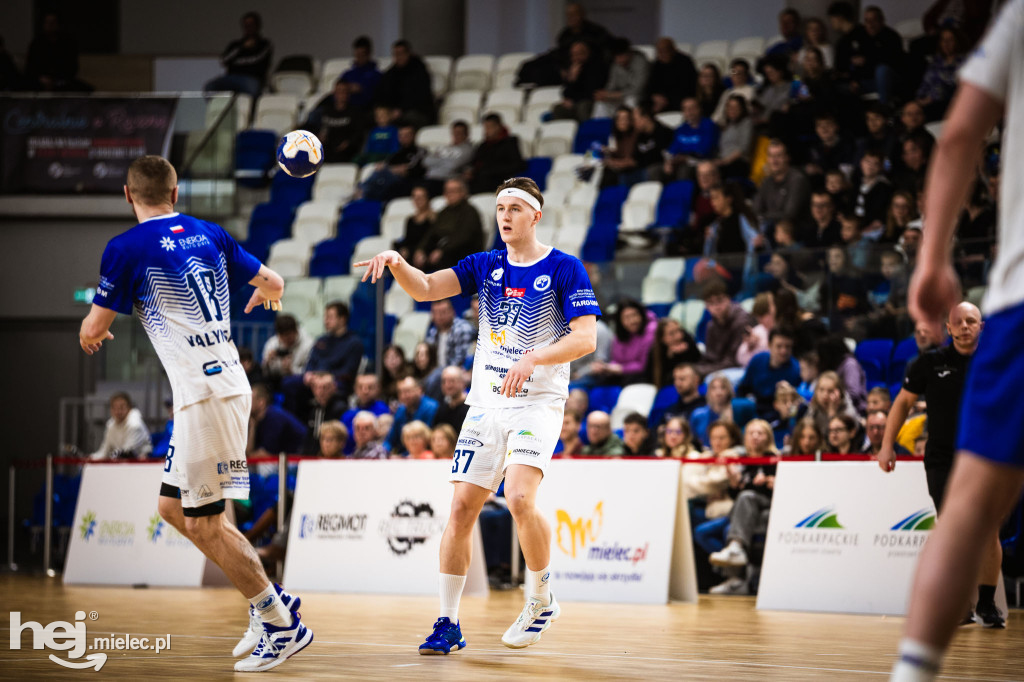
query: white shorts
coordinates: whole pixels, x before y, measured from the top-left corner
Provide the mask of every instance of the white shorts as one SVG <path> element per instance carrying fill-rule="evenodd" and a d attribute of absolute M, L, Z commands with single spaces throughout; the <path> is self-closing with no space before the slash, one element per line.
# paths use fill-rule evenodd
<path fill-rule="evenodd" d="M 223 398 L 211 398 L 186 406 L 175 413 L 173 429 L 163 475 L 163 483 L 179 489 L 183 509 L 193 509 L 228 499 L 247 499 L 249 494 L 249 477 L 245 452 L 247 440 L 251 393 Z"/>
<path fill-rule="evenodd" d="M 450 481 L 463 481 L 496 492 L 504 479 L 505 468 L 512 464 L 522 464 L 546 471 L 559 437 L 563 421 L 564 401 L 551 404 L 504 408 L 490 408 L 470 407 L 462 427 L 456 447 Z"/>

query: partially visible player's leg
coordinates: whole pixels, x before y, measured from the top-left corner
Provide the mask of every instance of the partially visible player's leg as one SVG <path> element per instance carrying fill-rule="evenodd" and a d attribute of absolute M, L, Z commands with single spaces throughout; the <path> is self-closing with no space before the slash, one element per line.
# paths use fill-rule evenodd
<path fill-rule="evenodd" d="M 994 599 L 1001 571 L 1002 557 L 1002 549 L 998 528 L 982 551 L 981 562 L 981 567 L 978 579 L 978 599 L 976 609 L 977 621 L 987 628 L 1001 629 L 1005 627 L 1005 618 L 999 611 Z"/>
<path fill-rule="evenodd" d="M 898 661 L 893 673 L 893 680 L 931 680 L 938 673 L 942 654 L 947 647 L 978 577 L 983 554 L 1002 521 L 1012 509 L 1024 487 L 1024 469 L 999 464 L 962 451 L 957 458 L 940 520 L 924 548 L 919 560 L 912 593 L 908 619 Z"/>

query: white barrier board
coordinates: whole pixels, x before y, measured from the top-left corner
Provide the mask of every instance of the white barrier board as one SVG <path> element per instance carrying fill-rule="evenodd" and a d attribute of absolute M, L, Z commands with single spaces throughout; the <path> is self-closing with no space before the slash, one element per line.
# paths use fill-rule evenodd
<path fill-rule="evenodd" d="M 199 587 L 202 583 L 206 559 L 194 545 L 158 515 L 158 499 L 163 470 L 163 462 L 150 464 L 86 464 L 84 468 L 63 578 L 66 584 L 88 584 L 174 586 Z"/>
<path fill-rule="evenodd" d="M 538 495 L 538 507 L 550 522 L 553 533 L 551 555 L 552 588 L 560 600 L 662 604 L 667 603 L 681 465 L 676 461 L 582 460 L 556 460 L 551 463 Z"/>

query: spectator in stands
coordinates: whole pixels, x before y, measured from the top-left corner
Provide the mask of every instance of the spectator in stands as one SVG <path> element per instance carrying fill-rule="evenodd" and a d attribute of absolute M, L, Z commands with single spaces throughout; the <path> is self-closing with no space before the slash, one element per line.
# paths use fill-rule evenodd
<path fill-rule="evenodd" d="M 882 279 L 870 293 L 871 301 L 876 307 L 869 315 L 867 322 L 867 335 L 874 337 L 881 336 L 891 338 L 905 335 L 909 325 L 907 310 L 908 276 L 905 269 L 903 255 L 894 249 L 887 249 L 880 254 Z"/>
<path fill-rule="evenodd" d="M 892 194 L 887 215 L 885 228 L 879 239 L 881 243 L 892 244 L 897 243 L 901 235 L 913 220 L 917 218 L 916 203 L 913 194 L 904 190 L 898 189 Z"/>
<path fill-rule="evenodd" d="M 722 184 L 722 177 L 718 166 L 711 160 L 699 162 L 696 168 L 696 184 L 691 201 L 688 229 L 684 231 L 680 238 L 680 246 L 683 253 L 689 254 L 702 253 L 706 230 L 718 217 L 711 202 L 710 195 L 712 189 Z"/>
<path fill-rule="evenodd" d="M 768 144 L 766 160 L 766 174 L 753 200 L 754 211 L 761 219 L 771 225 L 783 219 L 799 224 L 803 223 L 806 217 L 810 187 L 808 180 L 801 172 L 790 165 L 790 157 L 785 144 L 780 139 L 774 139 Z"/>
<path fill-rule="evenodd" d="M 301 418 L 306 422 L 307 432 L 306 440 L 302 450 L 302 454 L 315 454 L 320 435 L 320 428 L 325 422 L 340 420 L 346 411 L 347 403 L 338 393 L 335 377 L 329 372 L 315 372 L 311 384 L 312 398 L 302 410 Z"/>
<path fill-rule="evenodd" d="M 408 196 L 416 182 L 424 176 L 425 168 L 423 164 L 427 151 L 415 144 L 415 128 L 406 122 L 398 126 L 398 136 L 399 148 L 385 159 L 377 164 L 376 170 L 362 183 L 356 197 L 379 201 L 386 203 L 395 197 Z"/>
<path fill-rule="evenodd" d="M 866 231 L 877 231 L 883 227 L 893 190 L 889 180 L 882 174 L 883 162 L 881 153 L 874 149 L 868 149 L 860 160 L 861 180 L 855 199 L 855 213 L 861 219 L 862 228 Z"/>
<path fill-rule="evenodd" d="M 877 92 L 881 103 L 888 103 L 898 91 L 900 85 L 900 71 L 904 68 L 906 60 L 902 37 L 893 29 L 886 25 L 883 11 L 877 6 L 871 5 L 864 10 L 863 25 L 868 38 L 863 48 L 865 60 L 862 68 L 868 70 L 869 76 L 860 82 L 864 92 Z"/>
<path fill-rule="evenodd" d="M 832 197 L 834 206 L 838 208 L 844 208 L 848 206 L 853 202 L 854 196 L 853 188 L 846 176 L 840 169 L 826 171 L 825 176 L 825 189 Z"/>
<path fill-rule="evenodd" d="M 352 45 L 353 53 L 353 62 L 351 67 L 341 74 L 340 80 L 349 84 L 350 96 L 350 102 L 353 107 L 366 111 L 370 109 L 375 99 L 376 91 L 382 76 L 372 55 L 373 47 L 371 39 L 365 35 L 361 35 L 354 40 Z"/>
<path fill-rule="evenodd" d="M 580 413 L 567 409 L 564 413 L 559 439 L 554 452 L 558 456 L 569 458 L 583 454 L 583 443 L 580 437 L 581 419 Z"/>
<path fill-rule="evenodd" d="M 855 159 L 858 163 L 863 154 L 871 147 L 881 151 L 884 167 L 888 169 L 892 167 L 894 161 L 898 161 L 898 135 L 891 125 L 889 119 L 889 108 L 879 102 L 874 102 L 869 104 L 865 112 L 865 119 L 866 135 L 857 140 L 855 155 Z"/>
<path fill-rule="evenodd" d="M 695 96 L 697 73 L 692 59 L 687 55 L 677 50 L 673 38 L 663 37 L 656 42 L 656 60 L 651 66 L 644 98 L 650 101 L 653 113 L 680 110 L 683 98 Z"/>
<path fill-rule="evenodd" d="M 864 229 L 862 219 L 854 212 L 856 208 L 852 207 L 840 213 L 840 234 L 845 250 L 845 260 L 854 270 L 862 273 L 874 267 L 873 252 L 874 241 L 869 238 L 869 233 Z M 865 291 L 867 287 L 862 287 Z"/>
<path fill-rule="evenodd" d="M 787 7 L 778 14 L 778 27 L 781 40 L 769 45 L 765 53 L 769 58 L 777 55 L 789 58 L 799 53 L 804 44 L 801 28 L 802 21 L 799 13 L 795 8 Z"/>
<path fill-rule="evenodd" d="M 724 548 L 729 516 L 733 506 L 732 490 L 741 483 L 743 466 L 728 463 L 729 459 L 739 456 L 738 448 L 742 445 L 743 435 L 741 429 L 733 422 L 726 420 L 717 420 L 708 427 L 710 447 L 702 454 L 706 457 L 713 457 L 719 462 L 711 467 L 711 492 L 703 509 L 697 504 L 690 504 L 695 513 L 694 543 L 709 554 Z"/>
<path fill-rule="evenodd" d="M 430 73 L 422 59 L 413 54 L 409 41 L 402 39 L 393 43 L 392 48 L 393 65 L 384 73 L 377 88 L 376 97 L 377 103 L 389 108 L 392 120 L 402 118 L 417 128 L 434 123 L 436 116 Z"/>
<path fill-rule="evenodd" d="M 258 12 L 248 12 L 241 18 L 242 38 L 229 43 L 221 56 L 221 62 L 228 72 L 206 83 L 204 87 L 204 92 L 228 91 L 248 94 L 255 101 L 263 91 L 272 60 L 273 47 L 270 41 L 261 35 L 262 18 Z"/>
<path fill-rule="evenodd" d="M 438 403 L 429 397 L 424 395 L 422 386 L 414 377 L 410 376 L 398 381 L 399 400 L 401 404 L 395 413 L 394 421 L 384 447 L 394 455 L 403 455 L 407 452 L 401 438 L 405 426 L 411 422 L 418 420 L 428 426 L 433 425 L 438 407 Z"/>
<path fill-rule="evenodd" d="M 717 421 L 732 422 L 742 429 L 756 414 L 755 403 L 747 399 L 734 397 L 733 383 L 723 374 L 715 374 L 707 379 L 706 406 L 693 410 L 690 422 L 694 435 L 704 446 L 709 446 L 709 429 L 711 424 Z"/>
<path fill-rule="evenodd" d="M 813 419 L 820 433 L 827 434 L 831 419 L 839 415 L 846 415 L 855 419 L 859 416 L 857 410 L 850 401 L 844 389 L 839 375 L 833 371 L 822 371 L 817 380 L 812 398 L 809 405 L 808 416 Z"/>
<path fill-rule="evenodd" d="M 458 430 L 451 425 L 446 423 L 435 426 L 431 433 L 430 448 L 433 453 L 435 459 L 453 459 L 458 437 Z"/>
<path fill-rule="evenodd" d="M 478 331 L 467 321 L 456 316 L 451 299 L 444 299 L 431 303 L 431 324 L 426 333 L 425 342 L 436 348 L 437 366 L 442 369 L 451 366 L 459 368 L 465 367 L 466 359 L 474 354 Z M 436 397 L 431 382 L 438 384 L 436 395 L 440 395 L 441 372 L 438 370 L 435 377 L 428 379 L 427 393 Z"/>
<path fill-rule="evenodd" d="M 804 43 L 795 56 L 795 63 L 798 73 L 803 76 L 802 65 L 805 57 L 810 49 L 816 48 L 820 51 L 823 63 L 826 69 L 832 69 L 834 62 L 834 50 L 832 45 L 828 43 L 826 28 L 824 22 L 820 19 L 813 17 L 804 20 Z"/>
<path fill-rule="evenodd" d="M 317 442 L 306 454 L 312 454 L 325 459 L 338 459 L 344 457 L 344 450 L 349 438 L 348 429 L 340 421 L 330 420 L 320 424 Z"/>
<path fill-rule="evenodd" d="M 693 412 L 699 408 L 706 406 L 707 402 L 704 396 L 699 393 L 701 378 L 692 365 L 688 363 L 676 366 L 673 372 L 673 384 L 678 395 L 678 400 L 667 408 L 664 413 L 665 418 L 669 419 L 676 418 L 683 418 L 689 426 Z M 650 421 L 651 428 L 655 428 L 658 422 Z"/>
<path fill-rule="evenodd" d="M 430 450 L 431 430 L 423 421 L 414 420 L 404 426 L 401 431 L 401 439 L 404 450 L 403 456 L 409 459 L 434 459 L 434 453 Z M 399 456 L 393 452 L 392 456 Z"/>
<path fill-rule="evenodd" d="M 857 22 L 856 10 L 851 2 L 838 1 L 830 4 L 827 11 L 828 18 L 832 29 L 838 36 L 835 47 L 835 69 L 839 77 L 847 84 L 851 91 L 857 92 L 861 89 L 860 81 L 873 77 L 872 65 L 868 63 L 866 54 L 869 37 L 863 25 Z"/>
<path fill-rule="evenodd" d="M 926 120 L 931 121 L 941 120 L 944 116 L 956 87 L 956 75 L 965 58 L 959 44 L 960 40 L 956 28 L 944 27 L 939 31 L 938 49 L 936 53 L 929 57 L 927 69 L 916 93 L 916 99 L 925 111 Z"/>
<path fill-rule="evenodd" d="M 619 109 L 623 107 L 630 108 L 636 106 L 642 98 L 650 66 L 645 56 L 631 46 L 626 38 L 614 38 L 610 44 L 612 61 L 607 80 L 603 87 L 594 93 L 595 104 L 592 117 L 610 117 Z"/>
<path fill-rule="evenodd" d="M 720 133 L 718 155 L 714 162 L 720 169 L 721 176 L 725 178 L 737 178 L 746 179 L 750 174 L 750 160 L 754 134 L 753 121 L 749 114 L 746 99 L 739 94 L 730 96 L 725 109 L 725 121 Z"/>
<path fill-rule="evenodd" d="M 638 412 L 632 412 L 626 416 L 624 420 L 622 441 L 625 449 L 625 454 L 631 456 L 652 456 L 653 449 L 650 441 L 647 418 Z"/>
<path fill-rule="evenodd" d="M 112 395 L 109 401 L 110 416 L 105 425 L 103 439 L 99 448 L 88 457 L 92 460 L 135 459 L 143 460 L 149 455 L 153 448 L 149 432 L 141 413 L 132 403 L 130 396 L 122 391 Z"/>
<path fill-rule="evenodd" d="M 355 417 L 361 412 L 369 412 L 376 416 L 390 412 L 387 403 L 380 399 L 381 394 L 379 378 L 373 374 L 361 374 L 356 378 L 354 391 L 349 408 L 343 414 L 341 418 L 342 423 L 347 427 L 350 433 L 355 433 L 354 422 Z M 349 442 L 346 448 L 346 454 L 351 454 L 354 444 Z"/>
<path fill-rule="evenodd" d="M 406 219 L 404 237 L 394 242 L 393 248 L 401 254 L 404 259 L 412 260 L 413 251 L 433 225 L 436 219 L 436 215 L 430 205 L 430 195 L 428 189 L 421 184 L 413 188 L 410 197 L 413 203 L 414 213 Z"/>
<path fill-rule="evenodd" d="M 585 41 L 574 42 L 570 50 L 570 60 L 568 65 L 562 72 L 562 100 L 552 108 L 551 119 L 571 119 L 582 121 L 589 119 L 593 111 L 596 93 L 604 86 L 608 79 L 608 69 L 600 57 L 593 54 Z"/>
<path fill-rule="evenodd" d="M 649 364 L 651 382 L 660 388 L 673 383 L 673 375 L 676 368 L 683 363 L 691 363 L 700 361 L 700 351 L 694 338 L 677 320 L 667 317 L 659 319 L 656 334 L 655 341 L 651 349 L 651 357 Z"/>
<path fill-rule="evenodd" d="M 606 365 L 610 359 L 611 347 L 614 335 L 610 327 L 601 319 L 597 319 L 596 351 L 570 363 L 570 383 L 592 386 L 600 382 L 592 374 L 594 363 L 602 363 L 598 366 Z"/>
<path fill-rule="evenodd" d="M 361 154 L 355 158 L 355 162 L 361 165 L 382 162 L 399 149 L 398 128 L 392 124 L 389 108 L 382 106 L 376 106 L 373 113 L 375 125 L 369 132 Z"/>
<path fill-rule="evenodd" d="M 245 371 L 247 379 L 252 386 L 255 383 L 262 383 L 263 379 L 263 375 L 261 365 L 256 362 L 254 355 L 251 349 L 242 345 L 239 349 L 239 360 L 243 371 Z"/>
<path fill-rule="evenodd" d="M 775 314 L 774 297 L 771 291 L 762 291 L 754 297 L 750 312 L 757 324 L 747 330 L 743 342 L 737 352 L 737 359 L 738 365 L 746 368 L 754 356 L 769 349 L 769 334 L 775 327 Z M 772 254 L 772 263 L 778 258 L 783 260 L 781 254 L 777 252 Z M 784 221 L 781 225 L 787 225 Z"/>
<path fill-rule="evenodd" d="M 457 366 L 447 366 L 442 370 L 440 384 L 442 395 L 435 417 L 435 428 L 440 425 L 450 425 L 456 432 L 460 432 L 469 408 L 466 402 L 466 380 L 462 369 Z"/>
<path fill-rule="evenodd" d="M 685 418 L 677 416 L 669 418 L 661 430 L 661 437 L 659 447 L 655 450 L 654 455 L 660 458 L 691 459 L 700 457 L 701 453 L 694 448 L 693 439 L 689 424 Z M 684 487 L 686 483 L 688 470 L 684 468 Z M 697 470 L 704 468 L 697 464 Z M 687 500 L 692 496 L 687 494 Z"/>
<path fill-rule="evenodd" d="M 755 86 L 750 76 L 750 64 L 744 59 L 739 58 L 731 60 L 729 74 L 732 86 L 722 92 L 714 112 L 710 118 L 719 126 L 725 125 L 725 106 L 731 96 L 738 95 L 744 98 L 749 108 L 750 103 L 756 98 L 756 91 Z"/>
<path fill-rule="evenodd" d="M 763 418 L 768 418 L 774 409 L 776 387 L 778 383 L 784 381 L 794 386 L 800 384 L 800 374 L 798 362 L 792 357 L 793 336 L 791 331 L 781 328 L 775 328 L 771 332 L 769 339 L 769 350 L 755 355 L 752 359 L 736 388 L 737 395 L 751 397 L 755 400 L 758 415 Z"/>
<path fill-rule="evenodd" d="M 445 182 L 444 195 L 447 205 L 438 214 L 434 224 L 421 240 L 414 252 L 412 261 L 415 266 L 429 272 L 437 271 L 452 267 L 469 254 L 483 249 L 484 236 L 479 212 L 468 200 L 469 193 L 464 181 L 453 178 Z"/>
<path fill-rule="evenodd" d="M 339 395 L 346 400 L 350 394 L 364 351 L 363 340 L 347 327 L 350 315 L 348 306 L 339 300 L 328 304 L 325 309 L 324 320 L 325 334 L 316 340 L 310 352 L 305 373 L 302 380 L 307 387 L 312 379 L 312 372 L 325 371 L 332 373 L 337 381 Z M 288 379 L 285 379 L 283 388 L 287 394 Z"/>
<path fill-rule="evenodd" d="M 865 314 L 870 309 L 867 286 L 862 272 L 853 265 L 847 249 L 842 246 L 832 246 L 827 251 L 827 273 L 822 288 L 822 302 L 829 317 L 831 331 L 849 331 L 856 323 L 859 316 Z M 859 230 L 859 219 L 850 212 L 841 216 L 841 222 L 845 225 L 847 236 Z"/>
<path fill-rule="evenodd" d="M 585 389 L 575 387 L 569 390 L 569 394 L 566 400 L 565 410 L 574 412 L 581 416 L 581 418 L 589 413 L 589 395 Z"/>
<path fill-rule="evenodd" d="M 884 436 L 887 418 L 887 413 L 880 410 L 869 411 L 865 423 L 866 439 L 865 446 L 858 449 L 867 454 L 877 455 L 881 448 Z"/>
<path fill-rule="evenodd" d="M 395 344 L 390 344 L 384 348 L 381 382 L 381 394 L 385 401 L 391 404 L 398 401 L 398 382 L 411 374 L 411 366 L 407 359 L 403 348 Z"/>
<path fill-rule="evenodd" d="M 901 145 L 901 163 L 898 170 L 893 174 L 893 183 L 895 189 L 914 194 L 923 186 L 928 163 L 928 152 L 930 145 L 928 138 L 918 132 L 903 138 Z"/>
<path fill-rule="evenodd" d="M 263 377 L 272 386 L 278 385 L 283 377 L 300 374 L 305 370 L 314 341 L 300 328 L 292 315 L 283 313 L 277 315 L 274 323 L 275 333 L 264 345 L 262 361 Z"/>
<path fill-rule="evenodd" d="M 808 248 L 820 249 L 841 243 L 840 224 L 836 217 L 836 209 L 831 194 L 822 189 L 815 191 L 811 194 L 810 203 L 811 223 L 804 236 L 804 242 Z"/>
<path fill-rule="evenodd" d="M 808 161 L 804 168 L 808 176 L 823 175 L 825 171 L 836 169 L 852 169 L 855 153 L 852 142 L 843 137 L 839 131 L 839 124 L 834 114 L 830 112 L 824 112 L 815 117 L 815 138 L 811 141 L 808 151 Z"/>
<path fill-rule="evenodd" d="M 369 128 L 367 117 L 365 111 L 352 105 L 350 99 L 351 84 L 339 79 L 334 85 L 333 92 L 323 98 L 309 114 L 306 121 L 301 125 L 303 129 L 314 132 L 322 142 L 325 163 L 351 163 L 361 151 Z"/>
<path fill-rule="evenodd" d="M 58 15 L 51 11 L 44 14 L 41 28 L 29 45 L 25 65 L 25 80 L 30 88 L 43 91 L 74 92 L 92 92 L 92 86 L 77 78 L 79 68 L 77 43 L 72 35 L 63 31 Z"/>
<path fill-rule="evenodd" d="M 422 341 L 415 346 L 411 366 L 411 372 L 412 376 L 421 382 L 425 382 L 438 367 L 437 358 L 437 351 L 436 347 Z"/>
<path fill-rule="evenodd" d="M 706 63 L 701 68 L 698 75 L 695 97 L 698 102 L 702 117 L 711 119 L 717 107 L 719 101 L 725 89 L 720 71 L 717 65 L 713 63 Z"/>
<path fill-rule="evenodd" d="M 388 458 L 388 453 L 378 437 L 378 417 L 368 411 L 359 411 L 353 418 L 353 426 L 354 448 L 351 455 L 351 459 L 373 459 L 380 460 Z"/>
<path fill-rule="evenodd" d="M 591 363 L 591 374 L 599 383 L 626 385 L 644 380 L 651 348 L 654 342 L 658 323 L 657 317 L 638 301 L 631 299 L 623 299 L 615 312 L 614 325 L 615 337 L 611 344 L 610 361 L 606 363 L 595 362 Z"/>
<path fill-rule="evenodd" d="M 786 116 L 790 105 L 793 87 L 793 80 L 786 57 L 777 56 L 768 58 L 763 62 L 762 69 L 765 77 L 756 97 L 757 109 L 756 119 L 760 124 L 767 124 L 768 132 L 773 136 L 781 137 L 790 134 L 789 117 Z"/>
<path fill-rule="evenodd" d="M 798 361 L 800 366 L 801 382 L 797 387 L 798 392 L 803 399 L 810 401 L 813 397 L 816 387 L 817 381 L 820 375 L 818 352 L 812 348 L 803 351 L 798 357 Z"/>
<path fill-rule="evenodd" d="M 586 431 L 589 444 L 583 448 L 582 454 L 586 456 L 602 456 L 617 457 L 627 454 L 625 446 L 619 437 L 612 432 L 609 414 L 599 410 L 595 410 L 588 415 L 586 423 Z"/>
<path fill-rule="evenodd" d="M 786 444 L 790 435 L 798 423 L 807 413 L 807 404 L 794 386 L 787 381 L 780 381 L 775 388 L 773 403 L 773 411 L 766 415 L 772 428 L 775 438 L 775 445 L 777 449 L 782 449 Z"/>
<path fill-rule="evenodd" d="M 460 175 L 462 171 L 471 161 L 474 154 L 474 149 L 468 138 L 469 134 L 468 124 L 462 120 L 457 120 L 451 124 L 451 143 L 428 152 L 423 161 L 423 165 L 426 171 L 424 182 L 431 197 L 442 194 L 445 182 L 448 178 Z"/>
<path fill-rule="evenodd" d="M 828 452 L 836 454 L 861 454 L 861 450 L 856 441 L 856 436 L 859 426 L 857 419 L 849 414 L 839 414 L 829 419 L 828 430 Z"/>
<path fill-rule="evenodd" d="M 518 138 L 510 134 L 498 114 L 490 113 L 483 118 L 484 139 L 476 149 L 468 167 L 463 176 L 473 193 L 493 193 L 495 189 L 504 179 L 515 176 L 525 170 L 525 162 L 521 154 Z M 481 250 L 476 248 L 470 251 Z"/>
<path fill-rule="evenodd" d="M 707 327 L 703 360 L 694 367 L 698 373 L 704 376 L 721 369 L 737 366 L 736 353 L 742 341 L 746 328 L 755 324 L 749 314 L 730 299 L 725 282 L 717 278 L 710 281 L 704 286 L 703 297 L 707 310 L 711 317 Z"/>
<path fill-rule="evenodd" d="M 249 432 L 246 453 L 246 457 L 276 455 L 282 453 L 294 454 L 301 452 L 306 436 L 306 427 L 297 417 L 273 403 L 273 396 L 264 384 L 258 384 L 252 387 L 251 413 L 249 423 Z"/>
<path fill-rule="evenodd" d="M 900 153 L 899 158 L 892 159 L 894 169 L 899 170 L 902 163 L 902 145 L 904 141 L 912 136 L 920 136 L 925 156 L 929 156 L 935 144 L 935 137 L 925 128 L 926 118 L 924 108 L 915 100 L 910 100 L 904 104 L 900 111 L 900 129 L 897 147 Z M 919 202 L 919 206 L 923 207 L 923 202 Z"/>
<path fill-rule="evenodd" d="M 800 419 L 794 428 L 788 445 L 783 452 L 788 455 L 809 455 L 816 456 L 821 453 L 824 440 L 821 433 L 812 417 L 805 417 Z"/>
<path fill-rule="evenodd" d="M 620 107 L 613 112 L 612 129 L 607 145 L 603 146 L 601 155 L 604 168 L 601 178 L 601 187 L 604 188 L 620 184 L 631 185 L 644 180 L 644 173 L 637 168 L 636 153 L 636 145 L 638 134 L 634 127 L 632 110 L 627 107 Z"/>
<path fill-rule="evenodd" d="M 843 337 L 837 334 L 833 334 L 823 339 L 818 343 L 819 367 L 822 372 L 832 371 L 837 374 L 848 399 L 857 413 L 863 412 L 866 402 L 866 377 L 863 369 L 853 353 L 849 350 Z"/>
<path fill-rule="evenodd" d="M 757 217 L 751 212 L 745 199 L 742 186 L 735 181 L 727 181 L 725 185 L 712 188 L 710 192 L 710 199 L 717 218 L 708 228 L 702 252 L 706 258 L 715 260 L 718 266 L 726 270 L 734 289 L 738 289 L 754 267 L 753 254 L 766 245 Z"/>
<path fill-rule="evenodd" d="M 633 109 L 633 121 L 637 136 L 634 154 L 638 181 L 646 180 L 651 181 L 659 178 L 663 162 L 663 154 L 673 142 L 673 131 L 655 118 L 650 108 L 646 105 L 641 105 Z"/>
<path fill-rule="evenodd" d="M 663 165 L 664 182 L 693 179 L 695 166 L 701 160 L 713 158 L 718 145 L 718 129 L 710 119 L 702 116 L 700 106 L 696 98 L 687 96 L 682 105 L 683 121 L 674 133 L 674 138 Z"/>
<path fill-rule="evenodd" d="M 866 403 L 866 410 L 869 415 L 874 412 L 880 411 L 886 414 L 890 411 L 892 402 L 889 389 L 883 386 L 876 386 L 868 392 Z"/>
<path fill-rule="evenodd" d="M 606 52 L 612 39 L 607 29 L 600 25 L 587 19 L 583 5 L 579 2 L 572 2 L 566 5 L 565 12 L 566 25 L 559 33 L 557 37 L 557 47 L 560 64 L 569 63 L 572 46 L 581 41 L 587 44 L 590 51 L 602 60 L 606 59 Z"/>

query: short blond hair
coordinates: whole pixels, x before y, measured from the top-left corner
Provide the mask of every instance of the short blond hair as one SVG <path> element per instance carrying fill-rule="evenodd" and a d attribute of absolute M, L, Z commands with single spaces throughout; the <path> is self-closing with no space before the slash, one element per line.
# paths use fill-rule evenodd
<path fill-rule="evenodd" d="M 347 442 L 349 435 L 347 427 L 340 420 L 333 420 L 324 422 L 321 424 L 319 433 L 321 436 L 325 434 L 333 435 L 339 439 L 343 445 Z"/>
<path fill-rule="evenodd" d="M 494 196 L 497 196 L 502 190 L 513 188 L 526 192 L 535 198 L 543 209 L 544 200 L 541 192 L 535 181 L 527 177 L 514 177 L 506 180 L 498 186 Z"/>
<path fill-rule="evenodd" d="M 403 443 L 407 437 L 411 437 L 420 436 L 429 449 L 431 430 L 423 421 L 415 420 L 403 426 L 401 432 L 401 436 Z"/>
<path fill-rule="evenodd" d="M 156 206 L 172 202 L 174 189 L 177 185 L 177 176 L 174 168 L 171 163 L 162 157 L 155 155 L 146 155 L 136 159 L 129 167 L 126 178 L 126 184 L 134 201 L 143 205 Z"/>

